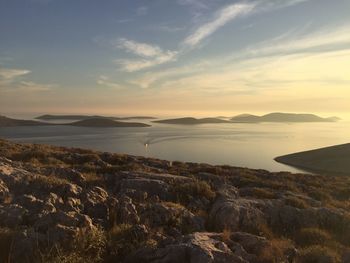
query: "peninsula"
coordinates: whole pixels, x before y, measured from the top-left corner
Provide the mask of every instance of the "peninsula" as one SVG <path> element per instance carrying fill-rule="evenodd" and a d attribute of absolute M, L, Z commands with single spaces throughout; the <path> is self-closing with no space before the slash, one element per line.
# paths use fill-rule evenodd
<path fill-rule="evenodd" d="M 334 146 L 318 149 L 296 153 L 282 156 L 275 158 L 276 161 L 285 164 L 313 172 L 325 174 L 331 174 L 350 175 L 350 144 L 344 144 L 340 145 Z"/>

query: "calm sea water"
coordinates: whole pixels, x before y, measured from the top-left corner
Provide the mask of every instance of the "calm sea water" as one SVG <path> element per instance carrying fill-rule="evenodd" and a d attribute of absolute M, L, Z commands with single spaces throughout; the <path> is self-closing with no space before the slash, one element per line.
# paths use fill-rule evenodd
<path fill-rule="evenodd" d="M 350 122 L 339 122 L 337 123 L 296 123 L 292 124 L 282 123 L 238 124 L 214 124 L 189 126 L 177 125 L 155 124 L 148 128 L 85 128 L 65 126 L 20 127 L 0 128 L 0 137 L 20 142 L 38 143 L 87 148 L 98 150 L 172 160 L 218 164 L 225 164 L 244 167 L 264 169 L 272 171 L 285 171 L 298 172 L 297 169 L 277 163 L 273 159 L 280 155 L 306 150 L 350 142 Z"/>

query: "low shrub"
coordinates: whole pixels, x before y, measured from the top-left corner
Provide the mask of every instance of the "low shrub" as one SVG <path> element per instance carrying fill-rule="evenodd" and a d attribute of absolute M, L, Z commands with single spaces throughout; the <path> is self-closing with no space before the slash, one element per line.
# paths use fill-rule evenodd
<path fill-rule="evenodd" d="M 332 239 L 331 235 L 325 231 L 317 228 L 302 228 L 296 235 L 295 239 L 296 243 L 300 246 L 305 247 L 312 245 L 325 245 L 331 241 Z"/>
<path fill-rule="evenodd" d="M 182 203 L 187 204 L 194 198 L 201 198 L 203 197 L 211 201 L 215 198 L 216 194 L 212 189 L 210 185 L 206 182 L 204 181 L 196 180 L 194 181 L 181 184 L 177 184 L 173 186 L 173 191 L 177 196 L 178 200 Z"/>
<path fill-rule="evenodd" d="M 300 263 L 321 263 L 319 262 L 326 263 L 339 263 L 341 262 L 340 257 L 336 252 L 328 248 L 320 246 L 310 246 L 312 247 L 305 248 L 301 250 L 300 249 L 299 256 L 297 262 Z"/>
<path fill-rule="evenodd" d="M 285 204 L 293 207 L 301 209 L 305 209 L 309 207 L 309 205 L 303 200 L 297 197 L 290 196 L 285 199 Z"/>
<path fill-rule="evenodd" d="M 4 228 L 0 227 L 0 262 L 10 262 L 10 258 L 13 240 L 15 233 L 14 231 L 7 228 Z"/>
<path fill-rule="evenodd" d="M 106 243 L 106 236 L 104 231 L 100 228 L 96 228 L 92 230 L 81 230 L 73 241 L 69 249 L 65 249 L 58 245 L 44 251 L 40 251 L 37 253 L 40 260 L 39 262 L 62 263 L 97 263 L 104 262 L 105 251 Z"/>
<path fill-rule="evenodd" d="M 107 262 L 119 262 L 123 260 L 127 255 L 129 255 L 138 248 L 142 246 L 147 240 L 145 236 L 140 235 L 136 232 L 134 230 L 133 226 L 129 224 L 119 224 L 114 226 L 108 231 L 107 236 L 107 241 L 108 251 Z"/>
<path fill-rule="evenodd" d="M 256 198 L 261 199 L 274 199 L 276 198 L 276 194 L 274 192 L 267 188 L 259 188 L 253 187 L 251 188 L 246 188 L 240 189 L 240 196 L 247 196 Z"/>

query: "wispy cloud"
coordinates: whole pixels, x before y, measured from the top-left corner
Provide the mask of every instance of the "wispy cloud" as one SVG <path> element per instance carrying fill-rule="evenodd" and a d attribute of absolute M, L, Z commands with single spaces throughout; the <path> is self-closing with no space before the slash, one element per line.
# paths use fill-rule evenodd
<path fill-rule="evenodd" d="M 28 70 L 20 69 L 16 69 L 0 68 L 0 81 L 1 79 L 4 81 L 12 81 L 16 78 L 21 76 L 29 74 L 32 71 Z"/>
<path fill-rule="evenodd" d="M 17 89 L 24 91 L 31 91 L 36 92 L 45 91 L 49 91 L 53 88 L 57 86 L 56 85 L 48 84 L 39 84 L 34 82 L 28 81 L 22 81 L 17 85 Z"/>
<path fill-rule="evenodd" d="M 220 28 L 229 22 L 238 17 L 243 16 L 252 12 L 257 4 L 249 3 L 237 3 L 239 4 L 234 4 L 227 6 L 223 8 L 217 12 L 212 20 L 202 25 L 198 28 L 190 35 L 184 40 L 184 44 L 191 47 L 195 46 L 218 30 Z"/>
<path fill-rule="evenodd" d="M 167 51 L 167 52 L 150 59 L 133 60 L 131 59 L 121 59 L 115 60 L 116 64 L 118 64 L 119 65 L 121 70 L 129 72 L 133 72 L 149 68 L 166 63 L 171 61 L 175 61 L 177 56 L 177 52 Z"/>
<path fill-rule="evenodd" d="M 129 72 L 133 72 L 152 67 L 172 61 L 176 60 L 178 52 L 174 51 L 167 50 L 167 51 L 162 50 L 159 46 L 136 42 L 136 41 L 129 40 L 122 38 L 117 43 L 117 47 L 124 50 L 129 53 L 142 57 L 141 59 L 119 59 L 115 61 L 119 66 L 121 70 Z"/>
<path fill-rule="evenodd" d="M 285 54 L 308 53 L 314 53 L 328 51 L 334 51 L 344 49 L 349 49 L 350 43 L 350 25 L 344 25 L 337 28 L 330 28 L 311 33 L 298 35 L 298 34 L 292 31 L 276 38 L 248 48 L 242 55 L 259 56 L 281 55 Z"/>
<path fill-rule="evenodd" d="M 285 7 L 310 0 L 289 0 L 277 2 L 276 0 L 261 0 L 263 1 L 240 2 L 226 6 L 218 10 L 210 20 L 200 25 L 188 36 L 183 40 L 178 50 L 176 51 L 167 50 L 165 51 L 157 45 L 153 45 L 145 43 L 138 42 L 124 38 L 119 39 L 115 44 L 117 48 L 122 49 L 126 52 L 141 57 L 141 59 L 119 59 L 114 62 L 119 65 L 119 66 L 122 71 L 133 72 L 149 68 L 176 60 L 185 53 L 188 47 L 194 48 L 204 40 L 231 21 L 240 17 L 257 12 L 264 12 L 268 10 Z M 178 3 L 185 5 L 193 5 L 202 8 L 208 7 L 205 1 L 197 0 L 179 0 Z M 170 31 L 170 28 L 162 28 L 165 29 Z"/>
<path fill-rule="evenodd" d="M 47 91 L 51 89 L 57 85 L 45 84 L 40 84 L 30 81 L 28 81 L 22 80 L 22 77 L 32 72 L 30 70 L 20 69 L 0 68 L 0 88 L 4 90 L 4 89 L 8 91 L 19 91 L 17 90 L 26 91 Z"/>
<path fill-rule="evenodd" d="M 122 38 L 117 41 L 117 47 L 126 51 L 130 53 L 144 57 L 153 57 L 159 55 L 163 53 L 162 49 L 159 46 L 136 42 L 137 41 L 130 40 L 123 38 Z"/>
<path fill-rule="evenodd" d="M 103 86 L 104 86 L 115 89 L 120 89 L 123 87 L 117 83 L 113 82 L 109 79 L 110 78 L 104 75 L 100 75 L 97 81 L 97 84 Z"/>
<path fill-rule="evenodd" d="M 190 87 L 194 86 L 188 81 L 196 79 L 196 85 L 199 86 L 209 82 L 209 76 L 213 75 L 218 76 L 225 75 L 226 86 L 230 85 L 240 83 L 246 87 L 261 86 L 267 83 L 273 84 L 290 82 L 290 80 L 275 80 L 271 77 L 261 78 L 264 74 L 261 70 L 261 65 L 264 65 L 264 70 L 272 62 L 274 66 L 274 70 L 279 67 L 275 64 L 279 61 L 287 61 L 283 65 L 291 64 L 296 61 L 300 62 L 302 56 L 307 62 L 311 56 L 322 55 L 322 59 L 326 59 L 327 53 L 331 54 L 332 58 L 337 54 L 346 54 L 348 57 L 348 53 L 336 53 L 339 51 L 345 50 L 350 51 L 350 25 L 345 25 L 316 31 L 307 33 L 304 31 L 290 31 L 287 33 L 270 40 L 255 44 L 245 49 L 235 51 L 225 56 L 210 60 L 210 62 L 203 61 L 199 62 L 194 62 L 186 66 L 171 68 L 156 72 L 148 72 L 132 82 L 143 88 L 172 86 L 173 87 Z M 229 79 L 234 74 L 231 72 L 239 72 L 240 77 Z M 331 76 L 330 78 L 335 84 L 337 77 Z M 338 83 L 344 83 L 343 78 L 338 78 Z M 324 84 L 327 80 L 316 80 Z M 313 82 L 309 78 L 308 83 Z M 204 78 L 206 81 L 199 81 Z M 219 87 L 219 80 L 216 87 Z M 257 82 L 264 83 L 258 85 Z M 225 87 L 222 84 L 220 88 Z M 215 86 L 213 80 L 212 85 Z M 253 75 L 252 71 L 256 72 Z"/>

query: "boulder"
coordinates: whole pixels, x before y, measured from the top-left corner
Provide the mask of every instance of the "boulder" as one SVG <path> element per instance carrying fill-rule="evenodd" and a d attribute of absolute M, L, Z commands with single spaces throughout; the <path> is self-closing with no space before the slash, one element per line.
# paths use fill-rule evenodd
<path fill-rule="evenodd" d="M 245 199 L 241 198 L 235 199 L 218 198 L 213 205 L 210 212 L 209 217 L 210 222 L 214 229 L 218 231 L 223 231 L 224 229 L 228 229 L 232 231 L 237 231 L 241 229 L 258 229 L 259 226 L 266 224 L 266 219 L 264 213 L 260 209 L 261 203 L 257 200 Z"/>

